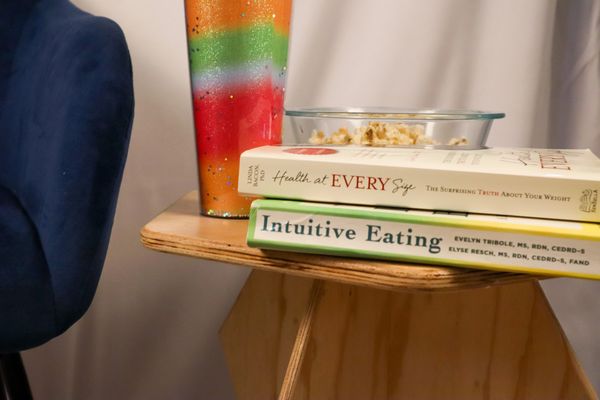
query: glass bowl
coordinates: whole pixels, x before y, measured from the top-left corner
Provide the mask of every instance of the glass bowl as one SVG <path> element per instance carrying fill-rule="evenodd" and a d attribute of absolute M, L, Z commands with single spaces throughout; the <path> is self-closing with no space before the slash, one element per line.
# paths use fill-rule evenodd
<path fill-rule="evenodd" d="M 479 149 L 484 148 L 493 120 L 504 117 L 505 113 L 496 113 L 468 110 L 409 110 L 386 108 L 298 108 L 284 110 L 292 133 L 286 135 L 284 142 L 293 142 L 297 144 L 330 145 L 352 145 L 398 147 Z"/>

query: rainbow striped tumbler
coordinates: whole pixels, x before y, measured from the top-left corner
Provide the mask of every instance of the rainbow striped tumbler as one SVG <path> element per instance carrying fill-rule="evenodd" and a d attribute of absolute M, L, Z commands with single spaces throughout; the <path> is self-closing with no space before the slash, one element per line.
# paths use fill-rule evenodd
<path fill-rule="evenodd" d="M 280 143 L 291 6 L 291 0 L 186 0 L 187 31 L 200 189 L 200 205 L 202 214 L 211 216 L 237 218 L 247 217 L 252 199 L 237 194 L 239 156 L 244 150 L 263 145 Z"/>

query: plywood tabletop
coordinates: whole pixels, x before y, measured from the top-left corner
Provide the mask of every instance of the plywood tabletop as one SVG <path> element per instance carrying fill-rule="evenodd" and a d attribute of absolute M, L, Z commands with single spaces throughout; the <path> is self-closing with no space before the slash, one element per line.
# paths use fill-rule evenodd
<path fill-rule="evenodd" d="M 540 278 L 530 275 L 483 270 L 412 264 L 399 262 L 379 261 L 256 249 L 246 246 L 247 220 L 223 219 L 199 216 L 198 191 L 193 191 L 184 196 L 143 227 L 141 231 L 141 241 L 145 247 L 163 252 L 177 254 L 247 266 L 254 268 L 313 278 L 330 280 L 356 285 L 396 290 L 423 291 L 446 290 L 458 290 L 535 280 Z"/>

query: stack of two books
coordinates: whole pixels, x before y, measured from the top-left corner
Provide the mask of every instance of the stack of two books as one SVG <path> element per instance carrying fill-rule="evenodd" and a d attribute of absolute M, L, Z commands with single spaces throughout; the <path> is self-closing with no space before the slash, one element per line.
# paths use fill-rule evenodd
<path fill-rule="evenodd" d="M 430 150 L 405 148 L 266 146 L 247 151 L 241 156 L 239 188 L 241 193 L 266 197 L 253 202 L 247 239 L 250 246 L 262 248 L 445 265 L 600 279 L 600 210 L 598 206 L 598 194 L 600 190 L 600 160 L 589 150 L 514 149 L 452 150 Z"/>

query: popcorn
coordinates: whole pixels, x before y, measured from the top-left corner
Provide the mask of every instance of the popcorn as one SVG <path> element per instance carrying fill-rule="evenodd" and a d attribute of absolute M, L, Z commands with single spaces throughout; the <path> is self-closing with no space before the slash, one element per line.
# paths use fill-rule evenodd
<path fill-rule="evenodd" d="M 352 144 L 356 145 L 373 146 L 380 146 L 399 145 L 403 146 L 416 145 L 439 145 L 440 143 L 425 135 L 423 124 L 389 123 L 372 121 L 368 125 L 355 128 L 354 133 L 350 133 L 347 129 L 343 127 L 332 133 L 328 136 L 322 131 L 314 130 L 309 139 L 309 143 L 317 145 L 329 144 L 340 145 Z M 468 140 L 464 137 L 454 137 L 446 145 L 455 146 L 468 145 Z"/>
<path fill-rule="evenodd" d="M 313 131 L 310 138 L 309 139 L 309 143 L 312 144 L 317 144 L 315 145 L 323 144 L 325 143 L 326 137 L 323 131 L 321 131 L 313 130 Z"/>
<path fill-rule="evenodd" d="M 350 134 L 347 129 L 342 127 L 337 131 L 333 133 L 330 137 L 330 144 L 348 144 L 352 142 L 352 138 Z"/>
<path fill-rule="evenodd" d="M 456 146 L 459 145 L 466 145 L 468 144 L 468 140 L 464 137 L 460 137 L 462 138 L 452 138 L 448 143 L 448 145 Z"/>

